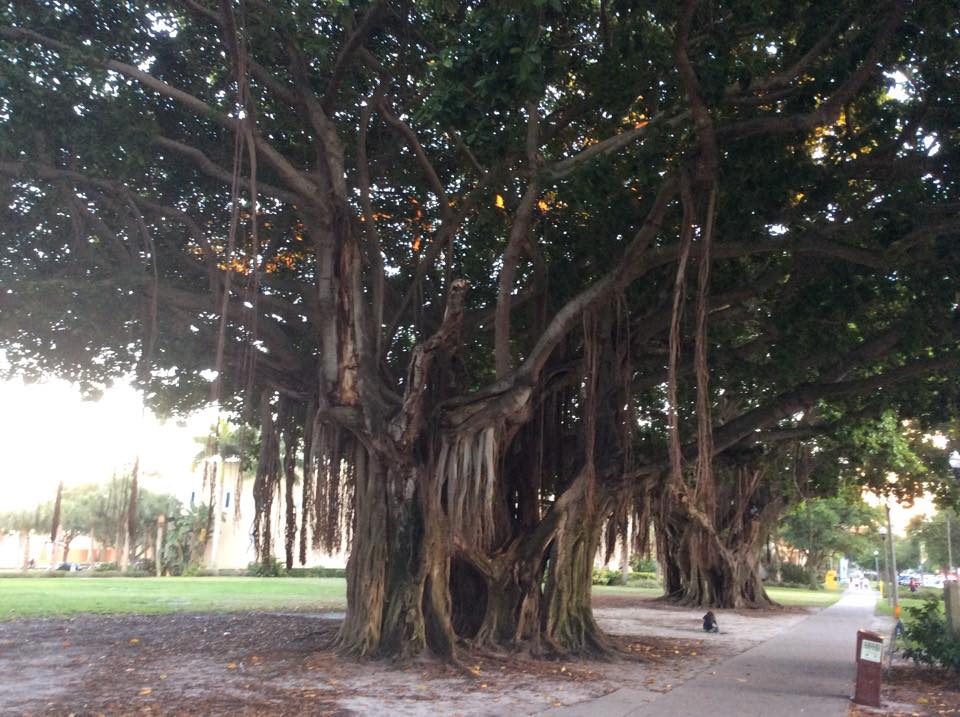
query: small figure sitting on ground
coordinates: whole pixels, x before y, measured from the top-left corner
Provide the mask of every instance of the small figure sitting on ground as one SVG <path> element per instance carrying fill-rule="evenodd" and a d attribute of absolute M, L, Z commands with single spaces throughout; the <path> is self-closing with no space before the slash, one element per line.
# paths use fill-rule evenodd
<path fill-rule="evenodd" d="M 708 611 L 703 617 L 703 627 L 704 631 L 718 633 L 719 629 L 715 614 L 711 611 Z"/>

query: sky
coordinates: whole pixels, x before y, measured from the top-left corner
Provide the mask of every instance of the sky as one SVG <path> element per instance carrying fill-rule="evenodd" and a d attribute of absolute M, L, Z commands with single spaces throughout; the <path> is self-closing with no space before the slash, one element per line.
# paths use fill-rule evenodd
<path fill-rule="evenodd" d="M 59 480 L 67 486 L 109 480 L 112 474 L 129 470 L 139 451 L 143 486 L 149 489 L 181 495 L 191 490 L 191 460 L 202 447 L 192 439 L 206 432 L 209 421 L 198 415 L 183 421 L 161 421 L 143 409 L 140 395 L 126 383 L 120 383 L 107 390 L 99 401 L 84 401 L 75 385 L 55 379 L 28 385 L 17 379 L 0 383 L 0 488 L 0 511 L 27 508 L 54 498 Z"/>

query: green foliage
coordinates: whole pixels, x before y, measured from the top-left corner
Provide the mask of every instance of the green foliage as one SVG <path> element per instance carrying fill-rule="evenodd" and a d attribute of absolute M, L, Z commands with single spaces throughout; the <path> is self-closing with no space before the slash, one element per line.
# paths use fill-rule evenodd
<path fill-rule="evenodd" d="M 593 570 L 593 577 L 592 581 L 594 585 L 599 585 L 610 586 L 615 585 L 620 586 L 625 584 L 621 570 L 613 570 L 606 568 L 595 568 Z"/>
<path fill-rule="evenodd" d="M 259 562 L 250 562 L 244 574 L 255 577 L 313 578 L 345 578 L 346 570 L 342 568 L 313 567 L 309 568 L 294 568 L 290 570 L 286 570 L 284 562 L 272 557 L 271 562 L 265 566 Z"/>
<path fill-rule="evenodd" d="M 796 585 L 805 587 L 809 587 L 811 582 L 808 569 L 806 567 L 792 563 L 783 563 L 780 567 L 781 577 L 784 584 Z"/>
<path fill-rule="evenodd" d="M 248 563 L 247 574 L 256 577 L 278 577 L 285 573 L 285 564 L 274 556 L 270 556 L 269 560 L 265 562 L 257 561 Z"/>
<path fill-rule="evenodd" d="M 946 629 L 946 618 L 939 599 L 935 597 L 927 597 L 920 607 L 907 607 L 904 623 L 904 634 L 907 644 L 904 655 L 921 664 L 960 671 L 960 637 L 950 636 Z"/>
<path fill-rule="evenodd" d="M 201 568 L 200 561 L 202 557 L 203 540 L 208 510 L 207 505 L 199 505 L 189 509 L 181 508 L 167 523 L 163 553 L 163 570 L 171 575 L 196 576 Z"/>
<path fill-rule="evenodd" d="M 846 495 L 838 497 L 813 499 L 801 502 L 788 512 L 780 523 L 779 534 L 784 541 L 801 551 L 806 556 L 807 576 L 812 581 L 814 572 L 819 570 L 827 557 L 837 553 L 848 554 L 864 550 L 863 545 L 872 545 L 871 539 L 882 519 L 881 510 L 866 505 L 859 496 Z"/>
<path fill-rule="evenodd" d="M 906 538 L 898 542 L 898 567 L 922 568 L 927 571 L 935 572 L 948 565 L 947 521 L 951 521 L 951 532 L 955 562 L 960 558 L 960 520 L 955 510 L 945 509 L 937 512 L 932 517 L 918 516 L 907 525 Z M 901 546 L 905 554 L 901 557 Z"/>
<path fill-rule="evenodd" d="M 235 426 L 228 421 L 221 419 L 218 430 L 211 429 L 208 435 L 195 437 L 194 441 L 202 447 L 194 457 L 193 464 L 195 469 L 206 458 L 211 447 L 216 446 L 218 450 L 218 455 L 225 461 L 238 459 L 242 461 L 241 469 L 247 474 L 256 471 L 256 457 L 259 452 L 260 443 L 258 430 L 251 426 Z"/>
<path fill-rule="evenodd" d="M 657 561 L 650 557 L 635 557 L 630 562 L 630 567 L 633 572 L 648 573 L 656 573 L 657 569 Z"/>

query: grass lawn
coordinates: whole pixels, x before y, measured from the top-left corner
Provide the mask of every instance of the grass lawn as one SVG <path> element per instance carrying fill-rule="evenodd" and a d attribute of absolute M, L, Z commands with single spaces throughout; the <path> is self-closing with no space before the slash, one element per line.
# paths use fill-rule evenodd
<path fill-rule="evenodd" d="M 248 610 L 312 610 L 324 608 L 344 609 L 345 605 L 345 579 L 339 578 L 177 577 L 153 578 L 95 577 L 0 579 L 0 621 L 21 617 L 62 616 L 79 613 L 96 613 L 103 614 L 237 611 Z"/>
<path fill-rule="evenodd" d="M 767 587 L 766 590 L 771 599 L 784 605 L 826 607 L 833 604 L 843 596 L 843 590 L 815 590 L 799 588 L 773 587 Z"/>
<path fill-rule="evenodd" d="M 600 596 L 605 595 L 620 595 L 641 596 L 658 597 L 663 594 L 663 590 L 659 587 L 651 588 L 612 585 L 608 586 L 600 585 L 593 585 L 591 594 Z"/>
<path fill-rule="evenodd" d="M 774 600 L 784 605 L 826 607 L 836 602 L 843 594 L 841 590 L 834 591 L 779 587 L 767 587 L 767 593 Z M 593 586 L 593 595 L 640 595 L 656 597 L 662 594 L 662 590 L 658 588 L 634 588 L 627 586 Z"/>
<path fill-rule="evenodd" d="M 107 614 L 240 611 L 249 610 L 300 610 L 343 609 L 345 605 L 345 580 L 341 578 L 168 577 L 164 578 L 72 577 L 58 578 L 34 578 L 0 579 L 0 621 L 23 617 L 47 617 L 86 613 Z M 836 601 L 842 593 L 788 588 L 767 588 L 771 597 L 782 604 L 826 607 Z M 657 597 L 663 592 L 658 588 L 615 586 L 593 586 L 594 595 L 627 595 Z"/>
<path fill-rule="evenodd" d="M 900 595 L 898 599 L 901 610 L 901 619 L 905 619 L 909 617 L 905 609 L 912 607 L 921 607 L 926 601 L 922 598 L 918 598 L 907 597 Z M 890 606 L 886 597 L 877 601 L 875 613 L 879 615 L 884 615 L 893 616 L 893 610 Z M 941 597 L 939 602 L 941 614 L 946 610 Z"/>

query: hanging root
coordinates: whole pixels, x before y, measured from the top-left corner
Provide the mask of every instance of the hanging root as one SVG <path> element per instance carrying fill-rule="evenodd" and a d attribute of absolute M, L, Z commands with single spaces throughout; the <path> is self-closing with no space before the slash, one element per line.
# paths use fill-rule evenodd
<path fill-rule="evenodd" d="M 492 425 L 480 430 L 465 434 L 456 434 L 443 437 L 437 463 L 434 483 L 438 501 L 444 505 L 452 526 L 464 540 L 489 548 L 495 540 L 494 503 L 497 474 L 497 431 Z"/>

